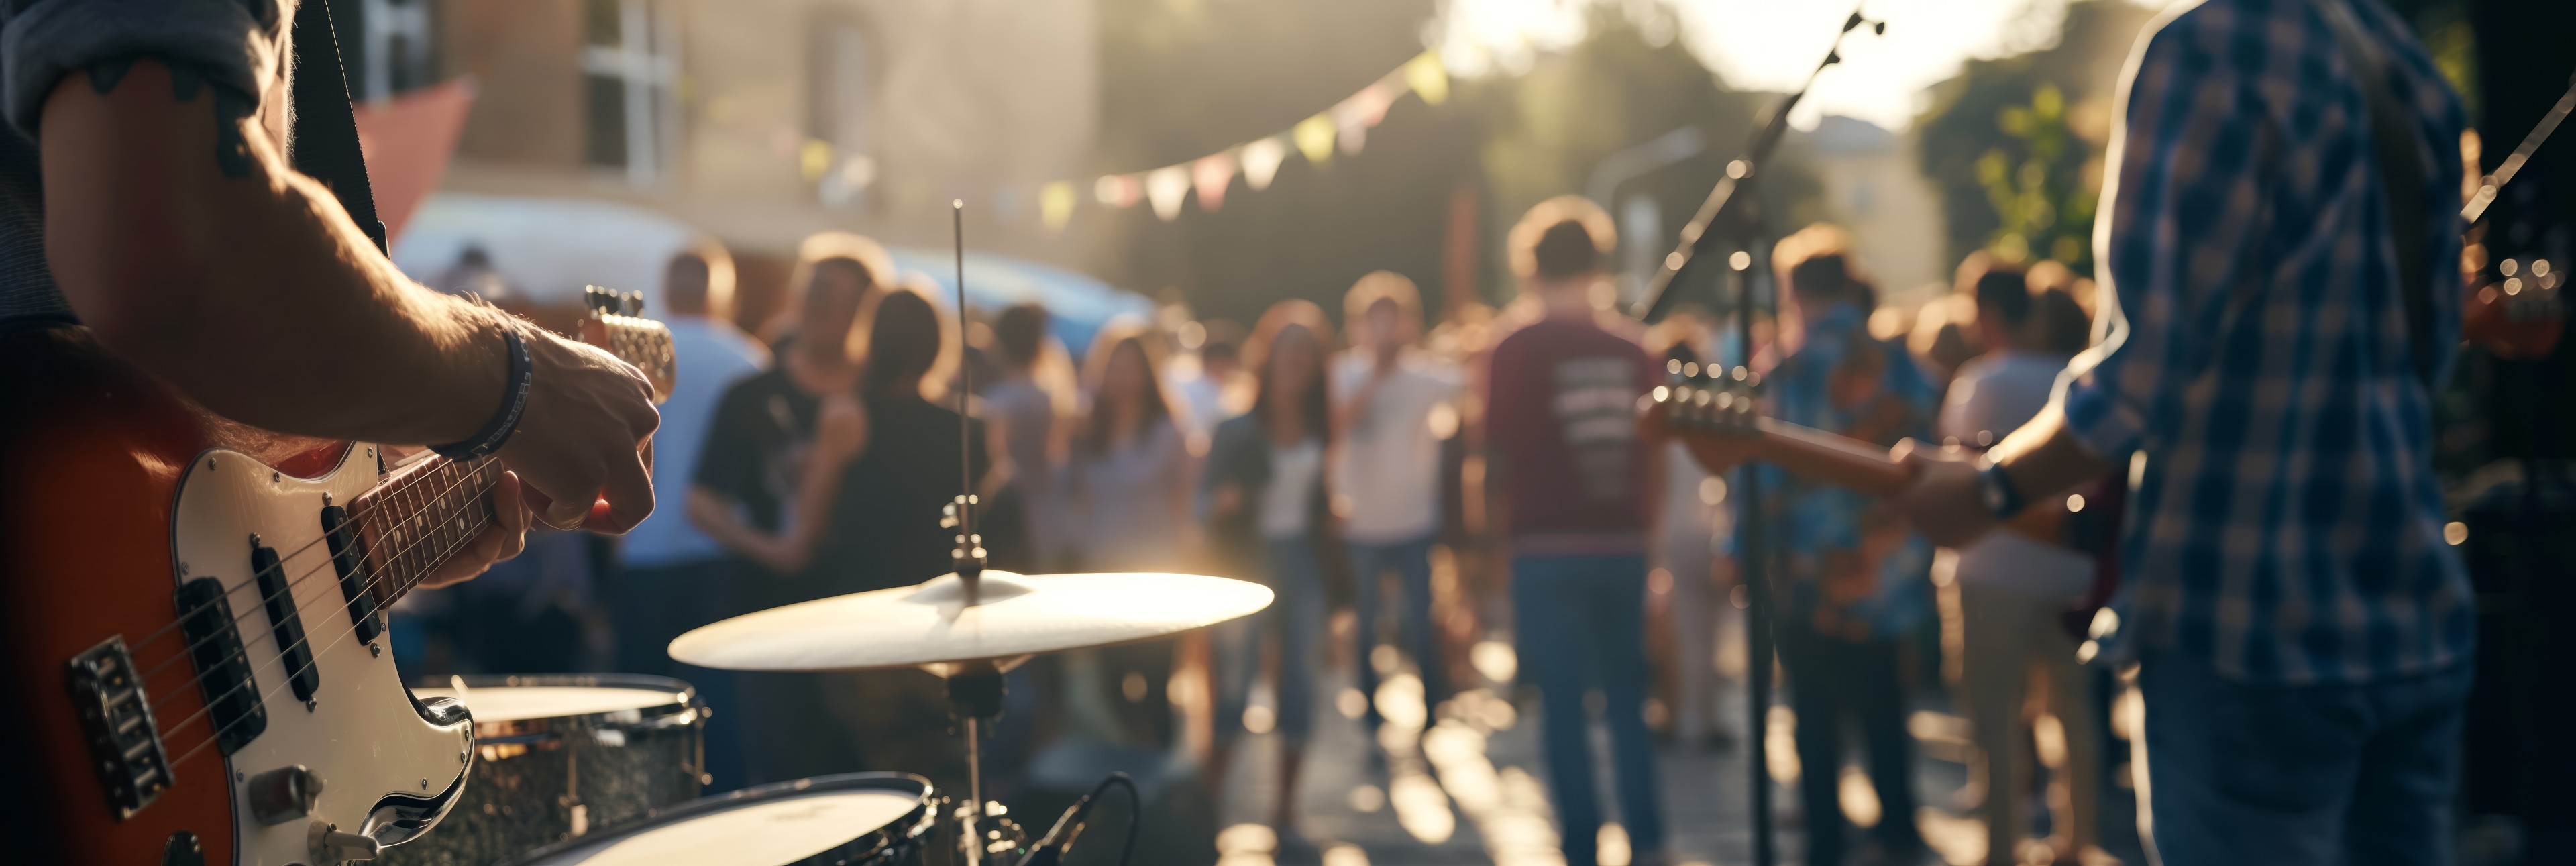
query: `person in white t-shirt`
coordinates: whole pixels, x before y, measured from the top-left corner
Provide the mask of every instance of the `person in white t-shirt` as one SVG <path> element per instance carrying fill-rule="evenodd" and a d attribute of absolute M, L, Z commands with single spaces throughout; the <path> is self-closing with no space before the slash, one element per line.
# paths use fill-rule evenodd
<path fill-rule="evenodd" d="M 2076 640 L 2062 625 L 2062 615 L 2090 589 L 2096 564 L 2088 554 L 2009 532 L 1995 532 L 1951 554 L 1962 638 L 1961 682 L 1983 764 L 1989 864 L 2020 864 L 2030 815 L 2022 795 L 2031 789 L 2024 693 L 2036 673 L 2065 742 L 2062 763 L 2050 785 L 2054 852 L 2067 859 L 2095 845 L 2101 743 L 2090 678 L 2076 659 Z M 1959 367 L 1939 418 L 1939 435 L 1969 447 L 1991 446 L 2036 415 L 2048 403 L 2060 372 L 2087 340 L 2080 309 L 2062 288 L 2037 291 L 2021 271 L 1998 266 L 1988 269 L 1972 283 L 1978 311 L 1975 326 L 1988 351 Z"/>
<path fill-rule="evenodd" d="M 1413 347 L 1422 327 L 1419 294 L 1410 279 L 1382 270 L 1362 277 L 1346 295 L 1346 325 L 1352 333 L 1352 348 L 1336 357 L 1332 368 L 1333 420 L 1339 444 L 1332 461 L 1335 513 L 1341 517 L 1356 579 L 1358 688 L 1374 697 L 1380 675 L 1373 661 L 1383 577 L 1393 572 L 1401 586 L 1401 645 L 1419 668 L 1426 711 L 1445 696 L 1443 671 L 1432 626 L 1429 550 L 1440 523 L 1440 442 L 1458 429 L 1457 400 L 1464 378 L 1454 365 Z M 1373 699 L 1367 713 L 1372 729 L 1379 720 Z"/>

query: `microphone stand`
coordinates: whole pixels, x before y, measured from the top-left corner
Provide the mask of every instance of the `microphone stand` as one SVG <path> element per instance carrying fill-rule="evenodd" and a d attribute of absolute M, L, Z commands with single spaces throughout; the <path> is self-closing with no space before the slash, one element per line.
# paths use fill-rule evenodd
<path fill-rule="evenodd" d="M 1728 163 L 1727 172 L 1680 234 L 1678 247 L 1665 257 L 1635 314 L 1650 325 L 1665 318 L 1691 285 L 1704 285 L 1705 261 L 1723 262 L 1732 296 L 1742 357 L 1731 373 L 1736 380 L 1758 388 L 1759 377 L 1752 369 L 1755 265 L 1768 273 L 1767 222 L 1751 192 L 1759 166 L 1765 166 L 1787 131 L 1787 118 L 1825 69 L 1840 62 L 1839 47 L 1844 37 L 1864 25 L 1883 35 L 1885 22 L 1865 19 L 1856 9 L 1846 20 L 1824 58 L 1797 91 L 1784 97 L 1773 109 L 1743 157 Z M 1747 751 L 1754 866 L 1772 866 L 1776 861 L 1767 747 L 1774 650 L 1772 586 L 1768 578 L 1770 560 L 1759 476 L 1749 465 L 1738 475 L 1738 576 L 1747 593 Z M 1831 768 L 1810 768 L 1804 784 L 1830 783 Z M 1722 308 L 1721 298 L 1710 297 L 1712 310 Z M 1776 315 L 1777 287 L 1773 286 L 1773 307 Z M 1723 366 L 1711 364 L 1712 376 Z"/>

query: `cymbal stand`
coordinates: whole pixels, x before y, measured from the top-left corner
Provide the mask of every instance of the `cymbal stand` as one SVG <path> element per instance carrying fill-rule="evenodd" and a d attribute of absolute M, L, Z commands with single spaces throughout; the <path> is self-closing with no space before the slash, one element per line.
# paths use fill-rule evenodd
<path fill-rule="evenodd" d="M 1003 673 L 998 665 L 981 665 L 971 670 L 960 669 L 944 672 L 947 694 L 965 739 L 968 768 L 968 803 L 956 813 L 960 834 L 959 845 L 964 865 L 976 866 L 986 859 L 986 838 L 982 823 L 986 808 L 981 782 L 980 741 L 984 727 L 1001 715 L 1005 689 Z"/>

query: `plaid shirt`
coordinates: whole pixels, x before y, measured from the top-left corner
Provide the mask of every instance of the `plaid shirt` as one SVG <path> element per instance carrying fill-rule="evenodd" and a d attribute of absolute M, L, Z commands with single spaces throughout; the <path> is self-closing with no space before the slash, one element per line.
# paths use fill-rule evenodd
<path fill-rule="evenodd" d="M 2125 113 L 2113 139 L 2096 246 L 2105 291 L 2117 300 L 2096 323 L 2105 339 L 2070 367 L 2057 395 L 2076 438 L 2101 455 L 2142 454 L 2133 464 L 2119 649 L 2143 643 L 2204 659 L 2232 679 L 2271 684 L 2354 683 L 2442 670 L 2465 662 L 2472 649 L 2474 609 L 2462 562 L 2443 540 L 2444 503 L 2431 469 L 2431 395 L 2414 367 L 2365 96 L 2330 23 L 2311 0 L 2208 0 L 2169 12 L 2147 31 L 2120 86 Z M 2427 147 L 2427 236 L 2404 239 L 2426 251 L 2440 379 L 2446 374 L 2459 323 L 2459 221 L 2461 107 L 2405 24 L 2375 3 L 2352 3 L 2356 19 L 2379 41 L 2387 68 Z"/>

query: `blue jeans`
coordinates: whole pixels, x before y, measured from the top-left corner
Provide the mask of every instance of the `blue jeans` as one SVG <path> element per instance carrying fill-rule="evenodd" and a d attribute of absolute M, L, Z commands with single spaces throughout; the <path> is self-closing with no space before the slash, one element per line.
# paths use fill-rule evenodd
<path fill-rule="evenodd" d="M 1383 544 L 1349 543 L 1356 584 L 1355 603 L 1357 621 L 1357 685 L 1362 693 L 1372 698 L 1368 715 L 1373 727 L 1378 720 L 1374 700 L 1380 678 L 1370 658 L 1378 636 L 1376 628 L 1382 576 L 1392 570 L 1400 577 L 1403 608 L 1401 612 L 1402 641 L 1419 668 L 1426 710 L 1446 696 L 1443 668 L 1439 659 L 1437 635 L 1432 628 L 1429 551 L 1431 539 L 1427 536 L 1414 540 Z"/>
<path fill-rule="evenodd" d="M 1850 823 L 1839 802 L 1839 771 L 1844 764 L 1846 723 L 1859 729 L 1866 748 L 1868 771 L 1883 817 L 1871 830 L 1882 846 L 1894 852 L 1922 845 L 1912 817 L 1915 813 L 1912 740 L 1907 731 L 1898 639 L 1853 641 L 1825 635 L 1795 619 L 1787 619 L 1778 631 L 1778 656 L 1789 677 L 1789 695 L 1796 720 L 1795 745 L 1801 768 L 1800 790 L 1808 866 L 1838 866 L 1845 861 Z"/>
<path fill-rule="evenodd" d="M 2222 678 L 2202 659 L 2151 650 L 2142 654 L 2138 683 L 2145 703 L 2147 785 L 2140 790 L 2151 820 L 2153 849 L 2164 866 L 2249 863 L 2332 866 L 2449 864 L 2452 843 L 2449 813 L 2459 762 L 2461 733 L 2472 676 L 2468 666 L 2424 676 L 2360 684 L 2293 687 L 2245 683 Z"/>
<path fill-rule="evenodd" d="M 1215 642 L 1218 697 L 1215 734 L 1220 744 L 1231 743 L 1240 732 L 1251 686 L 1260 673 L 1263 643 L 1274 636 L 1278 644 L 1276 729 L 1287 747 L 1296 748 L 1305 745 L 1314 725 L 1317 654 L 1322 645 L 1325 619 L 1321 563 L 1312 544 L 1302 539 L 1287 541 L 1265 540 L 1266 583 L 1275 593 L 1273 604 L 1254 615 L 1220 627 Z"/>
<path fill-rule="evenodd" d="M 1653 743 L 1641 715 L 1648 666 L 1643 651 L 1646 559 L 1643 554 L 1516 556 L 1512 561 L 1512 588 L 1521 664 L 1541 691 L 1544 757 L 1563 835 L 1562 846 L 1569 866 L 1593 866 L 1602 816 L 1595 794 L 1585 695 L 1590 688 L 1600 688 L 1612 741 L 1621 816 L 1634 851 L 1659 851 L 1664 840 Z"/>

